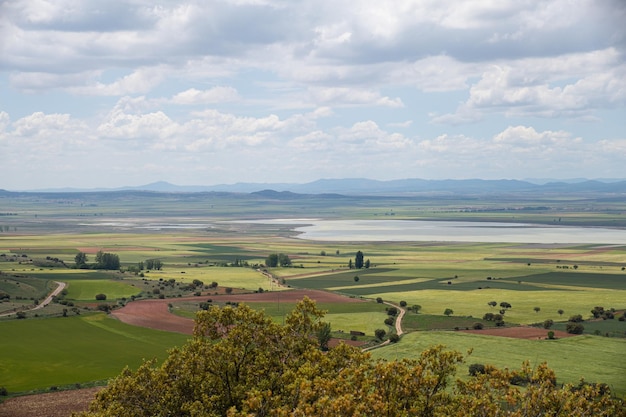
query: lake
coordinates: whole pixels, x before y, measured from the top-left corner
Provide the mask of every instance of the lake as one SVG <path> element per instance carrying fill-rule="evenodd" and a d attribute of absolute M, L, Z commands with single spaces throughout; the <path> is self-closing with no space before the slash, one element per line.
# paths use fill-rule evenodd
<path fill-rule="evenodd" d="M 400 220 L 350 220 L 279 219 L 258 222 L 263 223 L 278 223 L 299 225 L 294 229 L 300 233 L 299 238 L 320 241 L 400 241 L 469 242 L 485 242 L 559 244 L 626 244 L 626 230 L 594 227 L 577 227 L 489 222 L 435 221 Z"/>

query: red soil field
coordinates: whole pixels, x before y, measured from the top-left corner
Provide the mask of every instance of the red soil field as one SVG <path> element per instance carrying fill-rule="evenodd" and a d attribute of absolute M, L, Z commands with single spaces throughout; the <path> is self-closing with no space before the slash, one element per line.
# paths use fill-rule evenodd
<path fill-rule="evenodd" d="M 155 329 L 183 333 L 192 335 L 194 324 L 193 320 L 171 314 L 168 309 L 168 304 L 177 301 L 192 301 L 199 302 L 209 298 L 215 301 L 226 302 L 283 302 L 294 303 L 300 301 L 306 296 L 319 303 L 334 303 L 361 302 L 361 300 L 319 290 L 290 290 L 284 291 L 257 293 L 222 295 L 215 295 L 199 296 L 171 299 L 155 299 L 136 301 L 129 303 L 121 309 L 115 310 L 110 314 L 125 323 Z"/>

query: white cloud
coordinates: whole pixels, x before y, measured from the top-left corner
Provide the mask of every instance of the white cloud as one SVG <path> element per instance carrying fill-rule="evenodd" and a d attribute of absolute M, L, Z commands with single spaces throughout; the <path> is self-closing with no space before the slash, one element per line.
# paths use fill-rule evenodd
<path fill-rule="evenodd" d="M 231 87 L 214 87 L 207 90 L 198 90 L 194 88 L 186 90 L 177 94 L 172 98 L 172 102 L 176 104 L 190 105 L 195 104 L 202 104 L 226 102 L 238 101 L 240 98 L 237 92 L 237 90 Z"/>
<path fill-rule="evenodd" d="M 321 105 L 343 106 L 344 105 L 364 105 L 394 107 L 398 108 L 405 107 L 400 98 L 390 98 L 385 96 L 381 96 L 378 92 L 359 89 L 340 87 L 332 88 L 311 88 L 309 92 L 314 102 Z"/>

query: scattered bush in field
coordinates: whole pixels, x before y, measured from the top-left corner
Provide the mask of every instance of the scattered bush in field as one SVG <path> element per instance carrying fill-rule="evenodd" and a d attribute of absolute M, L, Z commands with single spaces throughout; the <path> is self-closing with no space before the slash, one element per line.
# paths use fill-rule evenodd
<path fill-rule="evenodd" d="M 408 309 L 416 313 L 418 313 L 421 309 L 422 308 L 421 305 L 413 305 Z"/>
<path fill-rule="evenodd" d="M 566 329 L 567 333 L 574 334 L 582 334 L 584 330 L 584 326 L 578 322 L 568 322 L 566 326 Z"/>
<path fill-rule="evenodd" d="M 553 320 L 549 319 L 548 319 L 544 321 L 543 325 L 544 329 L 550 329 L 554 323 Z"/>
<path fill-rule="evenodd" d="M 0 396 L 6 396 L 8 395 L 8 391 L 5 386 L 0 386 Z"/>
<path fill-rule="evenodd" d="M 468 371 L 470 376 L 475 376 L 480 374 L 484 374 L 486 371 L 485 365 L 483 364 L 471 364 Z"/>
<path fill-rule="evenodd" d="M 228 294 L 232 294 L 233 290 L 231 287 L 227 287 L 226 289 L 225 287 L 225 293 Z"/>
<path fill-rule="evenodd" d="M 448 308 L 445 309 L 443 314 L 447 316 L 449 316 L 453 314 L 455 312 L 452 309 Z"/>
<path fill-rule="evenodd" d="M 406 307 L 407 306 L 407 302 L 405 301 L 400 301 L 399 305 L 402 307 Z"/>
<path fill-rule="evenodd" d="M 111 311 L 112 307 L 108 304 L 100 304 L 97 306 L 97 310 L 107 312 L 105 313 L 109 313 Z"/>
<path fill-rule="evenodd" d="M 578 323 L 579 323 L 583 321 L 582 315 L 578 314 L 579 315 L 574 315 L 569 318 L 569 322 Z"/>
<path fill-rule="evenodd" d="M 564 310 L 563 309 L 560 309 L 556 312 L 561 316 L 564 314 Z"/>
<path fill-rule="evenodd" d="M 360 278 L 358 276 L 354 276 L 354 282 L 359 282 Z"/>
<path fill-rule="evenodd" d="M 393 334 L 389 336 L 389 341 L 392 343 L 397 343 L 400 339 L 400 338 L 397 334 Z"/>
<path fill-rule="evenodd" d="M 551 340 L 555 339 L 555 332 L 553 331 L 549 331 L 547 335 L 549 337 L 547 338 Z"/>
<path fill-rule="evenodd" d="M 383 340 L 386 334 L 386 330 L 382 329 L 376 329 L 374 333 L 375 333 L 376 338 L 380 340 Z"/>
<path fill-rule="evenodd" d="M 482 330 L 484 326 L 482 323 L 478 322 L 477 322 L 473 324 L 473 329 L 476 330 Z"/>
<path fill-rule="evenodd" d="M 389 317 L 385 319 L 384 322 L 386 325 L 391 326 L 394 324 L 394 319 L 391 317 Z"/>
<path fill-rule="evenodd" d="M 395 307 L 390 307 L 385 310 L 387 310 L 387 314 L 391 316 L 396 316 L 398 313 L 398 309 Z"/>
<path fill-rule="evenodd" d="M 27 317 L 25 312 L 21 311 L 16 313 L 16 318 L 19 319 L 25 319 Z"/>
<path fill-rule="evenodd" d="M 95 299 L 99 301 L 103 301 L 107 299 L 107 298 L 106 294 L 100 293 L 98 294 L 96 294 Z"/>
<path fill-rule="evenodd" d="M 377 303 L 383 303 L 383 299 L 381 297 L 377 297 L 376 300 Z"/>

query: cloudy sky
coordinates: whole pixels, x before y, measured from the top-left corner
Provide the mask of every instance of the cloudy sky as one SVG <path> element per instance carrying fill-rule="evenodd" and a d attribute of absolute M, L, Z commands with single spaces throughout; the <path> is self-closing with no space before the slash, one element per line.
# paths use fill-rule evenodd
<path fill-rule="evenodd" d="M 225 0 L 181 1 L 139 0 L 0 0 L 0 188 L 12 190 L 58 187 L 110 187 L 145 184 L 162 180 L 182 185 L 206 185 L 243 182 L 307 182 L 322 178 L 368 178 L 384 180 L 408 178 L 626 178 L 626 0 L 593 0 Z"/>

